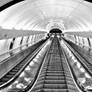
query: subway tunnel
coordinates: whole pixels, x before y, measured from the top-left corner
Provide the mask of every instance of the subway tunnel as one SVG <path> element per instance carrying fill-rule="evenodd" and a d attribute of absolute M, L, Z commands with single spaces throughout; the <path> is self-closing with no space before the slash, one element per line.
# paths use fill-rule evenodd
<path fill-rule="evenodd" d="M 92 2 L 88 0 L 0 0 L 0 92 L 92 92 Z"/>

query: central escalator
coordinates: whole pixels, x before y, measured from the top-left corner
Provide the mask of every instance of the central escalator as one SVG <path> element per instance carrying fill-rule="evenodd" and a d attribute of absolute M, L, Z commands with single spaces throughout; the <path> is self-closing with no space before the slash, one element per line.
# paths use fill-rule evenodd
<path fill-rule="evenodd" d="M 67 64 L 63 55 L 63 52 L 60 46 L 59 41 L 57 37 L 58 36 L 55 36 L 52 41 L 52 43 L 49 51 L 47 57 L 46 55 L 46 59 L 43 64 L 41 68 L 40 72 L 36 81 L 32 87 L 28 92 L 79 92 L 79 90 L 75 84 L 73 79 L 72 76 L 71 71 L 70 73 L 69 68 Z"/>

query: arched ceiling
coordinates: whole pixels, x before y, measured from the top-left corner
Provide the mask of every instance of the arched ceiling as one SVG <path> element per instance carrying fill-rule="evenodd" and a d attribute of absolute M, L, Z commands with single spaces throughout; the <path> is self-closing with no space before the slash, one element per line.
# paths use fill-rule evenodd
<path fill-rule="evenodd" d="M 52 26 L 56 26 L 57 25 L 66 32 L 67 31 L 91 31 L 92 29 L 91 24 L 92 26 L 92 4 L 86 1 L 82 0 L 25 0 L 21 2 L 11 6 L 4 10 L 0 12 L 0 27 L 4 29 L 9 29 L 26 30 L 32 30 L 48 31 Z"/>

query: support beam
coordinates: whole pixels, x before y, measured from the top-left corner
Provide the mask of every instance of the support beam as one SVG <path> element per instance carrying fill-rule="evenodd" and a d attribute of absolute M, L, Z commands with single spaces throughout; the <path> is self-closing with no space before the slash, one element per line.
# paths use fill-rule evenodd
<path fill-rule="evenodd" d="M 29 36 L 28 35 L 26 43 L 28 43 L 29 40 Z M 26 45 L 28 48 L 28 44 Z"/>
<path fill-rule="evenodd" d="M 82 38 L 83 47 L 84 49 L 84 38 Z"/>
<path fill-rule="evenodd" d="M 75 43 L 77 43 L 76 36 L 77 35 L 74 35 Z"/>
<path fill-rule="evenodd" d="M 35 43 L 34 42 L 34 35 L 32 35 L 31 44 Z"/>
<path fill-rule="evenodd" d="M 82 42 L 84 46 L 84 39 L 82 37 Z"/>
<path fill-rule="evenodd" d="M 80 39 L 78 35 L 78 42 L 80 46 Z"/>

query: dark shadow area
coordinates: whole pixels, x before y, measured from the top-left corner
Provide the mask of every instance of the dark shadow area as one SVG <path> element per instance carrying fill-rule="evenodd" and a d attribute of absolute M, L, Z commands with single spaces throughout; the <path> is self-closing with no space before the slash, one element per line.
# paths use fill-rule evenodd
<path fill-rule="evenodd" d="M 61 33 L 63 32 L 59 29 L 55 28 L 56 29 L 51 29 L 49 33 Z"/>
<path fill-rule="evenodd" d="M 0 11 L 1 11 L 11 6 L 20 2 L 25 1 L 23 0 L 13 0 L 5 4 L 0 7 Z"/>
<path fill-rule="evenodd" d="M 15 38 L 13 38 L 9 48 L 9 50 L 13 49 L 13 45 L 14 45 Z"/>
<path fill-rule="evenodd" d="M 92 3 L 92 1 L 90 0 L 84 0 L 91 3 Z"/>

